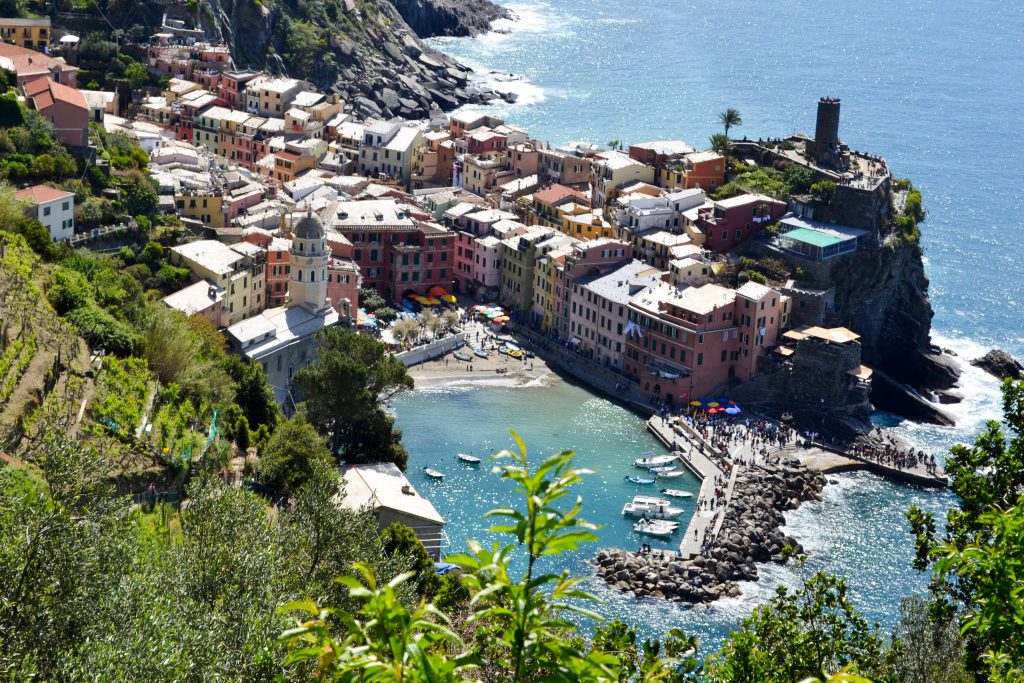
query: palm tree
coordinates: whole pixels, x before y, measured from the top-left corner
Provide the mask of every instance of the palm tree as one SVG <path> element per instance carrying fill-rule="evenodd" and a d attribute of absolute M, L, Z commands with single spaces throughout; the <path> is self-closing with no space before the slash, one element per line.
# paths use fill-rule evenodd
<path fill-rule="evenodd" d="M 742 125 L 742 118 L 738 110 L 734 108 L 729 108 L 719 114 L 719 121 L 723 124 L 725 136 L 728 137 L 730 128 Z"/>
<path fill-rule="evenodd" d="M 728 152 L 731 146 L 731 143 L 727 135 L 722 133 L 715 133 L 710 138 L 710 145 L 712 150 L 719 154 L 724 155 Z"/>

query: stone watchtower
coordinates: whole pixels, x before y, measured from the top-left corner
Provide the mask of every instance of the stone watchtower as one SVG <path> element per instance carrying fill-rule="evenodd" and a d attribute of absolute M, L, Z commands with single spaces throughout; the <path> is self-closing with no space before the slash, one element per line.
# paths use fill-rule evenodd
<path fill-rule="evenodd" d="M 320 218 L 308 208 L 307 213 L 295 226 L 290 254 L 290 276 L 286 307 L 300 306 L 315 315 L 322 315 L 331 309 L 327 294 L 329 254 L 327 250 L 323 223 Z"/>
<path fill-rule="evenodd" d="M 818 102 L 814 141 L 807 144 L 808 151 L 813 159 L 818 165 L 828 168 L 839 168 L 842 153 L 839 136 L 840 98 L 821 97 Z"/>

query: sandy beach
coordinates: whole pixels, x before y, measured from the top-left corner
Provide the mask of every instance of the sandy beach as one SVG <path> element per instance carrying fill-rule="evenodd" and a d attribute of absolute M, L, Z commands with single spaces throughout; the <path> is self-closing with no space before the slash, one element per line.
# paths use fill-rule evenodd
<path fill-rule="evenodd" d="M 538 386 L 556 378 L 555 373 L 538 357 L 516 360 L 495 350 L 500 343 L 495 337 L 487 336 L 484 345 L 489 354 L 487 358 L 481 358 L 473 354 L 469 347 L 461 350 L 472 355 L 472 360 L 467 362 L 458 360 L 450 353 L 440 358 L 411 367 L 408 372 L 413 378 L 417 388 L 444 386 L 477 385 L 512 387 L 517 386 Z M 507 368 L 507 373 L 497 373 L 499 368 Z"/>

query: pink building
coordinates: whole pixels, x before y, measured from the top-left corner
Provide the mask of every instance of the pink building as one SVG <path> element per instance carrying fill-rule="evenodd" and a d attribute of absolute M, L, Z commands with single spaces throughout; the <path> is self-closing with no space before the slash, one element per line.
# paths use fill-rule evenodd
<path fill-rule="evenodd" d="M 778 291 L 749 281 L 736 291 L 712 284 L 678 290 L 667 284 L 648 290 L 630 301 L 626 337 L 625 373 L 638 381 L 643 391 L 653 398 L 678 403 L 711 395 L 732 379 L 750 380 L 768 360 L 768 353 L 777 342 L 785 307 L 784 298 Z"/>
<path fill-rule="evenodd" d="M 573 337 L 571 322 L 571 301 L 574 282 L 578 279 L 598 276 L 608 272 L 632 259 L 632 246 L 625 242 L 603 238 L 579 243 L 573 246 L 573 252 L 566 256 L 563 265 L 557 275 L 554 299 L 552 305 L 552 327 L 559 337 L 566 339 Z"/>
<path fill-rule="evenodd" d="M 628 322 L 628 310 L 631 299 L 650 287 L 657 287 L 661 282 L 661 271 L 641 261 L 625 261 L 609 272 L 576 278 L 571 284 L 569 326 L 570 334 L 569 343 L 585 356 L 610 368 L 622 369 L 625 347 L 624 331 Z"/>
<path fill-rule="evenodd" d="M 475 236 L 470 232 L 459 230 L 454 232 L 456 237 L 455 243 L 454 266 L 455 291 L 459 293 L 468 293 L 473 291 L 473 273 L 475 250 Z"/>
<path fill-rule="evenodd" d="M 84 147 L 88 145 L 88 128 L 90 109 L 80 90 L 53 81 L 47 78 L 30 81 L 23 86 L 23 92 L 31 107 L 37 111 L 53 126 L 55 137 L 66 145 Z"/>

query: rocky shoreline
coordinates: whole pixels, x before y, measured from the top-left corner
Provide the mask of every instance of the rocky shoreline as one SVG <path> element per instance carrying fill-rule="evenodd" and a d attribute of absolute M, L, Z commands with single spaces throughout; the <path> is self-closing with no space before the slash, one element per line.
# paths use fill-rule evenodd
<path fill-rule="evenodd" d="M 775 562 L 783 565 L 792 557 L 803 554 L 803 548 L 793 537 L 785 535 L 780 528 L 785 522 L 783 512 L 797 508 L 805 501 L 818 500 L 826 481 L 822 474 L 797 464 L 787 464 L 780 467 L 758 467 L 738 473 L 734 487 L 733 500 L 726 513 L 719 533 L 704 556 L 682 559 L 671 553 L 661 552 L 641 554 L 621 549 L 602 549 L 595 558 L 596 574 L 615 589 L 632 593 L 637 597 L 651 597 L 675 602 L 708 603 L 725 596 L 736 597 L 740 592 L 737 581 L 756 580 L 759 575 L 756 563 Z"/>

